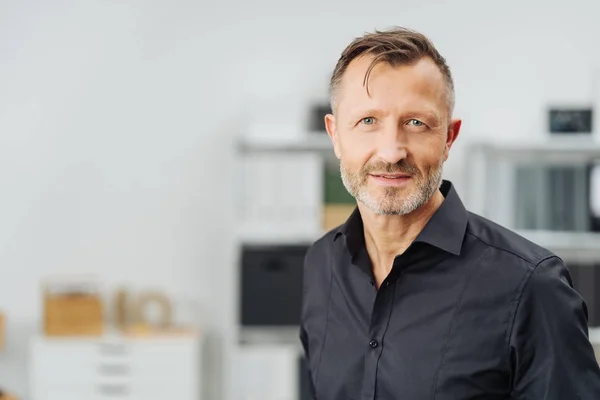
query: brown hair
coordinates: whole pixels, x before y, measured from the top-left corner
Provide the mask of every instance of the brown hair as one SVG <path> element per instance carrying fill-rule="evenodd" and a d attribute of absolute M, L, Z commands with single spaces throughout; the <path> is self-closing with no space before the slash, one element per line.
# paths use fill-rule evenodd
<path fill-rule="evenodd" d="M 368 89 L 368 79 L 372 70 L 377 64 L 384 62 L 394 66 L 413 64 L 426 57 L 431 58 L 439 68 L 446 80 L 448 88 L 448 107 L 451 115 L 454 107 L 454 86 L 451 72 L 445 60 L 427 37 L 420 33 L 406 28 L 398 27 L 383 31 L 375 31 L 357 38 L 346 47 L 338 61 L 331 78 L 330 89 L 331 108 L 335 112 L 335 94 L 347 68 L 352 61 L 360 56 L 368 54 L 374 57 L 365 75 L 363 85 Z"/>

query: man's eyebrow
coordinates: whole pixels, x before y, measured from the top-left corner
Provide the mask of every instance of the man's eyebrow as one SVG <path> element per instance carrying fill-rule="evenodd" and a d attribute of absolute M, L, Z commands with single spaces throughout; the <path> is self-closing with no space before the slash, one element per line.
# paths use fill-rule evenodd
<path fill-rule="evenodd" d="M 358 108 L 350 111 L 349 114 L 353 119 L 356 119 L 371 116 L 377 116 L 382 114 L 382 110 L 375 108 Z"/>

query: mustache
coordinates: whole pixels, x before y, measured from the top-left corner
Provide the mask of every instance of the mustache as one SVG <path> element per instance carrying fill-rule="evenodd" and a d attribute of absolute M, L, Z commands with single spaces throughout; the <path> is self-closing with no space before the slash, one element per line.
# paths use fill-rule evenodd
<path fill-rule="evenodd" d="M 397 163 L 387 163 L 383 162 L 364 165 L 366 166 L 362 169 L 364 174 L 376 172 L 379 173 L 386 173 L 390 174 L 399 173 L 411 175 L 420 175 L 420 170 L 413 164 L 408 163 L 406 160 L 402 160 Z"/>

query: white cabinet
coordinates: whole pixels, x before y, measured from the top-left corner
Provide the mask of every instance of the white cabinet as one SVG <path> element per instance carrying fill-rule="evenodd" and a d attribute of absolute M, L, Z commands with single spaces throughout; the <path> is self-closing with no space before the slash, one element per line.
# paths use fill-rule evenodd
<path fill-rule="evenodd" d="M 239 346 L 234 367 L 235 400 L 300 400 L 300 361 L 301 353 L 297 345 L 280 345 L 276 344 L 266 345 L 249 344 Z"/>
<path fill-rule="evenodd" d="M 32 400 L 162 400 L 166 399 L 189 400 L 200 400 L 202 376 L 201 365 L 201 341 L 198 336 L 182 336 L 137 338 L 119 337 L 87 338 L 83 339 L 35 337 L 31 343 L 30 381 Z"/>

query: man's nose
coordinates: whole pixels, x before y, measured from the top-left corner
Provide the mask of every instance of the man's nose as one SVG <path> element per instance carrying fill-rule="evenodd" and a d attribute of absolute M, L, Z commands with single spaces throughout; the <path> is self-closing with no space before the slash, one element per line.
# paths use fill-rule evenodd
<path fill-rule="evenodd" d="M 377 152 L 380 159 L 390 164 L 395 164 L 406 158 L 408 153 L 407 148 L 406 134 L 398 127 L 391 127 L 381 132 L 378 144 Z"/>

